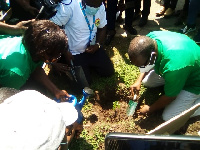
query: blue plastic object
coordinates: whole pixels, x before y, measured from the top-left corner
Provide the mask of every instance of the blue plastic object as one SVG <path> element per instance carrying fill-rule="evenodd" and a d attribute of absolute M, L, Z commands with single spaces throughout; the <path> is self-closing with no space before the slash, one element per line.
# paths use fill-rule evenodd
<path fill-rule="evenodd" d="M 77 122 L 80 123 L 81 123 L 83 119 L 83 115 L 81 111 L 83 106 L 84 105 L 86 100 L 88 97 L 89 96 L 94 93 L 93 92 L 90 88 L 89 88 L 87 87 L 83 89 L 83 94 L 82 99 L 78 102 L 76 97 L 73 95 L 69 95 L 72 97 L 68 97 L 68 101 L 66 102 L 73 103 L 73 105 L 76 109 L 78 112 L 78 117 Z M 62 102 L 60 101 L 62 100 L 58 99 L 55 98 L 54 100 L 59 103 Z"/>
<path fill-rule="evenodd" d="M 77 99 L 74 95 L 70 95 L 70 97 L 65 97 L 68 98 L 67 102 L 72 103 L 73 103 L 73 105 L 74 107 L 77 103 Z M 54 100 L 58 103 L 62 102 L 61 101 L 60 99 L 54 98 Z"/>

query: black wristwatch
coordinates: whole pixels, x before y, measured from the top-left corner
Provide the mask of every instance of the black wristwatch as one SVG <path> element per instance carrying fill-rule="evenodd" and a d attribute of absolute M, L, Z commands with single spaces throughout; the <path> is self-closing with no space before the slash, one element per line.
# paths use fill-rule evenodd
<path fill-rule="evenodd" d="M 96 45 L 98 45 L 98 48 L 101 48 L 100 42 L 99 44 L 97 41 Z"/>

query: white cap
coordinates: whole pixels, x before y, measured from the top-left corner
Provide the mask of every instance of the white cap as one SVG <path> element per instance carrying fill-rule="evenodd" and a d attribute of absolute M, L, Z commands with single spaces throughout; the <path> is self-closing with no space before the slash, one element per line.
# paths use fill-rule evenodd
<path fill-rule="evenodd" d="M 0 106 L 0 139 L 1 143 L 0 145 L 0 149 L 5 150 L 54 150 L 58 148 L 64 136 L 66 126 L 71 124 L 77 120 L 78 114 L 75 108 L 69 103 L 59 104 L 38 92 L 33 90 L 27 90 L 16 94 L 5 100 Z"/>
<path fill-rule="evenodd" d="M 61 112 L 63 115 L 63 119 L 65 123 L 66 126 L 68 126 L 75 122 L 76 121 L 78 117 L 78 113 L 76 109 L 75 108 L 72 103 L 66 102 L 60 102 L 62 103 L 57 103 L 58 107 L 59 107 Z"/>

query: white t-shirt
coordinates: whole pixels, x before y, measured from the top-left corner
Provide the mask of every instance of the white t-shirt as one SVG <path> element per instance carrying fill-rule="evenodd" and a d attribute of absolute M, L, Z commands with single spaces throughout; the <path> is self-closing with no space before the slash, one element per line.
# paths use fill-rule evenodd
<path fill-rule="evenodd" d="M 89 43 L 90 31 L 88 25 L 86 21 L 83 13 L 80 6 L 80 2 L 83 0 L 63 0 L 62 2 L 58 4 L 57 8 L 57 12 L 55 16 L 53 16 L 50 20 L 54 22 L 56 24 L 60 26 L 64 26 L 64 29 L 66 34 L 68 38 L 69 47 L 70 51 L 73 55 L 79 54 L 85 52 L 86 47 L 87 49 L 87 44 Z M 105 6 L 102 4 L 99 9 L 95 15 L 95 24 L 92 32 L 91 39 L 95 39 L 96 37 L 97 27 L 99 28 L 103 28 L 107 23 L 106 17 Z M 92 28 L 93 22 L 93 15 L 87 15 L 86 13 L 91 28 Z"/>

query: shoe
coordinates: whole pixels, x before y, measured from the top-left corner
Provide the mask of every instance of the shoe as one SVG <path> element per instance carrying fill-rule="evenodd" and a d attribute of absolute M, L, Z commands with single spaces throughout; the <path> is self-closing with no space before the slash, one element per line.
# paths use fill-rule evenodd
<path fill-rule="evenodd" d="M 105 44 L 107 46 L 110 44 L 116 33 L 116 31 L 114 30 L 110 30 L 112 31 L 109 31 L 106 37 Z"/>
<path fill-rule="evenodd" d="M 200 29 L 199 31 L 195 36 L 193 39 L 197 44 L 200 44 Z"/>
<path fill-rule="evenodd" d="M 124 24 L 124 30 L 125 30 L 131 34 L 132 35 L 137 35 L 137 30 L 131 26 L 125 26 Z"/>
<path fill-rule="evenodd" d="M 176 11 L 171 8 L 169 8 L 165 11 L 164 16 L 164 17 L 168 17 L 172 16 L 175 12 Z"/>
<path fill-rule="evenodd" d="M 196 29 L 195 25 L 191 26 L 187 26 L 189 25 L 185 26 L 182 30 L 181 28 L 180 33 L 184 34 L 188 34 L 188 33 L 196 30 Z"/>
<path fill-rule="evenodd" d="M 139 26 L 142 27 L 147 24 L 148 18 L 149 17 L 142 17 L 139 22 Z"/>
<path fill-rule="evenodd" d="M 157 12 L 156 13 L 156 17 L 160 17 L 160 16 L 164 15 L 164 14 L 166 10 L 166 9 L 163 5 L 162 8 Z"/>

